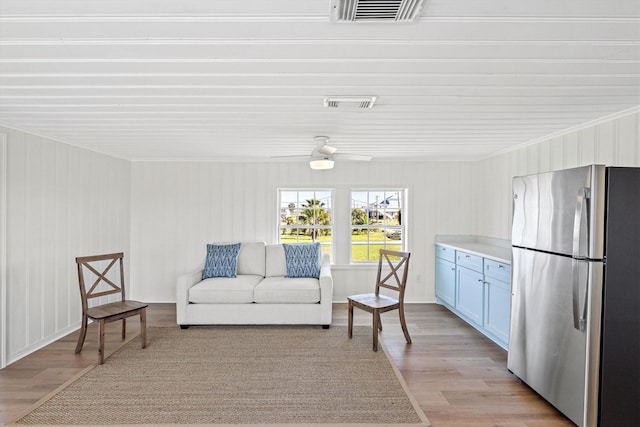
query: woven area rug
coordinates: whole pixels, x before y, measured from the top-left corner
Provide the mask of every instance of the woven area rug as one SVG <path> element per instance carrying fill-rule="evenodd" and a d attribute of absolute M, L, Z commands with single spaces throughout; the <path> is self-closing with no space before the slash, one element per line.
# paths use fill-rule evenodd
<path fill-rule="evenodd" d="M 138 339 L 133 339 L 106 359 L 104 364 L 88 369 L 26 415 L 14 422 L 23 425 L 131 425 L 196 424 L 265 425 L 286 424 L 323 425 L 429 425 L 428 420 L 408 391 L 404 381 L 383 351 L 372 352 L 370 329 L 355 331 L 353 339 L 349 341 L 345 327 L 332 327 L 327 330 L 310 326 L 192 327 L 188 329 L 170 328 L 148 328 L 148 348 L 141 350 Z"/>

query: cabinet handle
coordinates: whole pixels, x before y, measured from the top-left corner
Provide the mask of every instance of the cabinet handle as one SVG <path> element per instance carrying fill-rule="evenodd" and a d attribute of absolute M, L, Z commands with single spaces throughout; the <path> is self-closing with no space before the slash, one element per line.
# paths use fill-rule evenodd
<path fill-rule="evenodd" d="M 451 271 L 455 271 L 455 267 L 453 267 L 452 266 Z"/>
<path fill-rule="evenodd" d="M 498 267 L 499 269 L 503 269 L 505 267 L 503 265 L 499 264 Z"/>

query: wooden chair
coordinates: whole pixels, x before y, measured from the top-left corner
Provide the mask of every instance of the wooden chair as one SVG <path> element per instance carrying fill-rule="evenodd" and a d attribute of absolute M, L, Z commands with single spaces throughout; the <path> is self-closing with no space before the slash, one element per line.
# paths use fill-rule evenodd
<path fill-rule="evenodd" d="M 380 314 L 389 311 L 399 309 L 400 322 L 407 343 L 411 345 L 411 339 L 406 324 L 404 312 L 404 298 L 410 255 L 411 253 L 386 250 L 381 249 L 378 265 L 375 293 L 355 295 L 348 297 L 348 336 L 352 339 L 353 319 L 353 308 L 356 307 L 373 314 L 373 351 L 377 351 L 378 347 L 378 332 L 382 330 Z M 398 292 L 398 299 L 380 294 L 380 287 L 393 290 Z M 391 270 L 384 278 L 381 278 L 383 264 L 388 265 Z"/>
<path fill-rule="evenodd" d="M 101 255 L 81 257 L 76 258 L 82 306 L 82 322 L 80 334 L 75 353 L 79 353 L 82 349 L 86 337 L 88 318 L 98 322 L 99 328 L 98 344 L 99 364 L 104 364 L 104 346 L 105 324 L 122 319 L 122 340 L 126 338 L 126 318 L 139 315 L 140 321 L 142 348 L 146 348 L 146 309 L 149 305 L 140 302 L 125 299 L 123 253 L 113 253 Z M 90 299 L 117 293 L 121 293 L 121 301 L 113 302 L 90 307 L 88 303 Z M 119 264 L 119 283 L 106 277 L 110 270 L 115 264 Z M 85 269 L 97 277 L 88 290 L 85 283 Z M 98 264 L 103 265 L 106 260 L 108 265 L 100 272 Z M 106 286 L 100 287 L 101 282 L 106 283 L 107 290 L 100 290 Z"/>

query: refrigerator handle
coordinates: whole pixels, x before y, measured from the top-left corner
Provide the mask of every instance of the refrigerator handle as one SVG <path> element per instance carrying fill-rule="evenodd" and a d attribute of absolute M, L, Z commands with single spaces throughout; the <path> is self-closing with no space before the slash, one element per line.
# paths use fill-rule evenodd
<path fill-rule="evenodd" d="M 573 247 L 572 256 L 575 258 L 582 258 L 586 257 L 580 254 L 580 246 L 582 234 L 581 232 L 582 228 L 583 213 L 586 212 L 588 216 L 588 209 L 586 209 L 586 205 L 587 201 L 590 197 L 590 189 L 587 187 L 582 187 L 579 191 L 577 195 L 576 205 L 574 219 L 573 242 Z M 587 220 L 587 227 L 589 223 Z"/>
<path fill-rule="evenodd" d="M 585 288 L 585 295 L 582 309 L 580 309 L 580 263 L 584 261 L 574 259 L 572 265 L 572 282 L 573 280 L 572 292 L 573 318 L 574 328 L 580 331 L 584 331 L 586 327 L 587 304 L 586 287 Z M 584 280 L 589 280 L 586 276 Z"/>

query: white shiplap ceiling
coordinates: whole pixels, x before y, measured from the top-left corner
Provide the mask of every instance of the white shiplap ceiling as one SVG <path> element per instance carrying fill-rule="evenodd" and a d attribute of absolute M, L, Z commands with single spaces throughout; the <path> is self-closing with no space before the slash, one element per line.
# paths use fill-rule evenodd
<path fill-rule="evenodd" d="M 331 23 L 329 0 L 0 0 L 0 124 L 131 160 L 154 159 L 195 159 L 252 160 L 311 153 L 314 135 L 328 135 L 339 151 L 385 159 L 466 160 L 480 159 L 609 115 L 637 109 L 640 103 L 640 0 L 425 0 L 419 19 L 413 23 Z M 324 108 L 324 96 L 378 96 L 372 109 Z"/>

